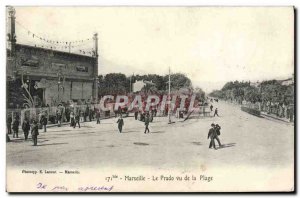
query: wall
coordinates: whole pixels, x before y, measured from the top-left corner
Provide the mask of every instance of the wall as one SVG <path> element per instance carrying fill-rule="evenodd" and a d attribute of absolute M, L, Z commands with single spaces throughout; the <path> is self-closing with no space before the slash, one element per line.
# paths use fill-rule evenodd
<path fill-rule="evenodd" d="M 56 77 L 58 72 L 60 72 L 68 78 L 84 79 L 89 80 L 97 74 L 93 73 L 96 71 L 94 67 L 95 63 L 95 58 L 87 56 L 72 54 L 64 52 L 54 51 L 46 49 L 23 45 L 16 44 L 16 70 L 22 69 L 27 71 L 31 75 L 49 76 Z"/>
<path fill-rule="evenodd" d="M 71 99 L 77 100 L 88 99 L 92 99 L 94 78 L 96 75 L 95 62 L 96 62 L 94 57 L 73 54 L 29 46 L 16 44 L 16 50 L 15 57 L 12 61 L 8 61 L 7 65 L 9 73 L 18 73 L 17 78 L 19 78 L 23 72 L 25 78 L 29 77 L 32 80 L 39 81 L 46 78 L 45 97 L 45 104 L 54 105 L 59 101 L 63 101 L 65 102 Z M 58 88 L 58 83 L 59 79 L 58 74 L 61 76 L 60 81 L 63 88 Z"/>

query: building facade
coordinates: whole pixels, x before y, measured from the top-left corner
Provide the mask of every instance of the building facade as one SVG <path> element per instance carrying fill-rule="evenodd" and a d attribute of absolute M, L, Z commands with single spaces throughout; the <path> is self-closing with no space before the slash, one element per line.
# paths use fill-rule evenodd
<path fill-rule="evenodd" d="M 6 66 L 7 76 L 7 106 L 13 108 L 17 107 L 36 106 L 54 106 L 63 103 L 74 102 L 87 103 L 94 101 L 95 103 L 98 99 L 98 73 L 97 34 L 94 35 L 95 47 L 94 54 L 91 56 L 76 54 L 20 44 L 16 42 L 15 27 L 15 13 L 13 8 L 9 8 L 8 12 L 7 45 L 7 62 Z M 21 93 L 9 93 L 14 90 Z M 32 100 L 33 104 L 27 101 Z"/>

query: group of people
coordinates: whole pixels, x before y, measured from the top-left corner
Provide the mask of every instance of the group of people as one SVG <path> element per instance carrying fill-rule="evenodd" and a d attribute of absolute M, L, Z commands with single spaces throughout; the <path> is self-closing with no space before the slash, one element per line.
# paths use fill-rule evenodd
<path fill-rule="evenodd" d="M 36 120 L 33 120 L 31 125 L 29 119 L 26 117 L 25 117 L 22 124 L 22 129 L 24 133 L 25 142 L 27 139 L 28 141 L 29 132 L 31 128 L 31 134 L 34 147 L 35 146 L 37 146 L 37 137 L 39 134 L 39 129 L 38 124 Z M 8 116 L 7 121 L 7 142 L 11 141 L 8 135 L 9 134 L 11 134 L 13 129 L 13 138 L 19 138 L 19 133 L 18 135 L 19 129 L 20 119 L 18 115 L 17 114 L 12 122 L 12 116 Z M 12 125 L 12 129 L 11 127 Z"/>
<path fill-rule="evenodd" d="M 219 137 L 221 134 L 221 127 L 217 124 L 212 123 L 208 133 L 208 139 L 210 139 L 209 147 L 211 150 L 212 146 L 214 149 L 217 149 L 215 144 L 215 140 L 217 140 L 219 147 L 219 148 L 223 146 L 222 145 L 220 141 Z"/>
<path fill-rule="evenodd" d="M 214 113 L 213 117 L 214 115 L 214 117 L 217 116 L 219 117 L 218 112 L 218 108 L 215 108 Z M 211 113 L 213 110 L 213 105 L 211 103 L 210 108 Z"/>
<path fill-rule="evenodd" d="M 154 121 L 153 120 L 154 115 L 155 117 L 155 112 L 150 111 L 152 112 L 148 113 L 150 112 L 139 113 L 141 114 L 141 118 L 140 120 L 144 122 L 145 126 L 145 130 L 144 132 L 145 134 L 150 132 L 149 126 L 150 122 Z M 124 125 L 124 121 L 122 115 L 123 114 L 121 114 L 118 119 L 117 121 L 118 127 L 119 132 L 122 133 L 122 130 Z M 134 114 L 135 120 L 138 120 L 138 113 L 140 112 L 136 111 Z"/>

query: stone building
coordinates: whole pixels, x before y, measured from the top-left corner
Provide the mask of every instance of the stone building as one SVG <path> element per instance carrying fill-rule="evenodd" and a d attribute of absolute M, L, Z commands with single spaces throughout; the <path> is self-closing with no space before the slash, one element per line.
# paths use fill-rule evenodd
<path fill-rule="evenodd" d="M 92 56 L 71 53 L 21 44 L 17 43 L 15 32 L 15 13 L 14 8 L 8 7 L 7 30 L 7 61 L 6 65 L 7 77 L 7 102 L 8 108 L 25 107 L 28 105 L 29 107 L 46 106 L 44 105 L 55 106 L 62 103 L 75 102 L 85 103 L 98 100 L 98 71 L 97 34 L 94 34 L 94 52 Z"/>

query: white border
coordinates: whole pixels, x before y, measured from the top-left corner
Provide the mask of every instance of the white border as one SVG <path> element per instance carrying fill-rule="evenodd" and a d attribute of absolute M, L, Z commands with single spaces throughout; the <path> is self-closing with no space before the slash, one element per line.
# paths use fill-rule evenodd
<path fill-rule="evenodd" d="M 0 153 L 1 159 L 6 159 L 5 140 L 5 105 L 6 97 L 5 99 L 6 91 L 5 86 L 6 82 L 5 77 L 6 73 L 5 69 L 6 67 L 5 63 L 6 57 L 5 52 L 6 54 L 5 39 L 6 39 L 5 32 L 5 5 L 34 6 L 103 6 L 175 6 L 295 6 L 298 10 L 298 18 L 299 16 L 300 2 L 299 0 L 253 0 L 249 1 L 233 0 L 191 0 L 187 1 L 181 0 L 153 0 L 149 1 L 143 0 L 103 0 L 99 1 L 95 0 L 26 0 L 0 0 L 0 35 L 1 40 L 0 45 L 0 58 L 1 62 L 0 67 L 0 84 L 2 85 L 0 89 L 0 102 L 1 106 L 0 117 L 0 125 L 2 134 L 1 142 Z M 1 160 L 0 165 L 0 197 L 13 197 L 19 195 L 9 195 L 5 191 L 6 178 L 5 171 L 5 160 Z M 89 195 L 77 195 L 77 197 L 86 197 Z M 63 197 L 63 195 L 54 195 L 57 197 Z M 297 27 L 299 26 L 299 17 L 297 22 Z M 267 195 L 259 195 L 256 197 L 262 197 Z M 296 56 L 299 57 L 299 49 Z M 297 79 L 299 78 L 299 74 L 297 71 Z M 297 143 L 299 143 L 299 133 L 298 136 Z M 113 195 L 111 197 L 120 196 L 118 195 Z M 199 195 L 206 197 L 209 195 Z M 297 36 L 299 39 L 299 30 Z M 299 159 L 299 151 L 298 154 L 297 159 Z M 43 195 L 38 195 L 36 197 L 40 197 Z M 297 101 L 299 105 L 299 97 Z M 157 196 L 162 198 L 162 195 Z M 99 196 L 105 196 L 104 194 Z M 188 196 L 187 194 L 182 196 Z M 297 88 L 297 93 L 299 90 Z M 297 180 L 299 184 L 299 180 L 297 179 Z"/>

